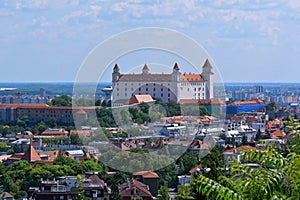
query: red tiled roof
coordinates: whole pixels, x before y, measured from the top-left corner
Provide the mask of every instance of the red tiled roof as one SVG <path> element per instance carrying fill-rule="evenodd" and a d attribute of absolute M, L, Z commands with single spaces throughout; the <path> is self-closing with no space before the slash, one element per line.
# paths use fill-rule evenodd
<path fill-rule="evenodd" d="M 150 96 L 152 95 L 146 94 L 142 94 L 144 95 L 135 95 L 130 98 L 129 103 L 129 104 L 133 104 L 145 102 L 146 103 L 150 102 L 154 102 L 156 100 L 152 100 L 154 99 Z"/>
<path fill-rule="evenodd" d="M 190 175 L 191 174 L 195 173 L 198 169 L 201 169 L 203 165 L 201 164 L 198 165 L 190 170 L 189 171 Z"/>
<path fill-rule="evenodd" d="M 258 99 L 253 99 L 249 101 L 237 101 L 230 104 L 231 105 L 239 105 L 254 104 L 261 104 L 264 102 L 262 100 Z"/>
<path fill-rule="evenodd" d="M 193 82 L 204 82 L 204 80 L 200 74 L 181 74 L 180 76 L 180 80 L 182 81 Z"/>
<path fill-rule="evenodd" d="M 38 154 L 36 150 L 34 149 L 32 145 L 30 145 L 28 149 L 22 157 L 22 160 L 26 160 L 30 162 L 39 161 L 41 160 L 41 158 Z"/>
<path fill-rule="evenodd" d="M 76 113 L 76 114 L 85 115 L 87 114 L 83 109 L 79 109 Z"/>
<path fill-rule="evenodd" d="M 271 133 L 271 138 L 273 139 L 282 138 L 286 136 L 286 133 L 285 132 L 280 130 L 277 130 Z"/>
<path fill-rule="evenodd" d="M 156 172 L 146 171 L 139 171 L 141 172 L 136 172 L 132 174 L 135 176 L 143 176 L 143 178 L 159 178 L 159 177 Z"/>
<path fill-rule="evenodd" d="M 147 197 L 153 199 L 153 195 L 152 197 L 150 190 L 149 192 L 149 186 L 140 182 L 139 181 L 135 179 L 131 179 L 131 180 L 120 185 L 119 186 L 119 195 L 124 198 L 124 197 L 128 197 L 137 196 L 137 194 L 133 194 L 133 191 L 136 190 L 138 194 L 139 197 Z"/>
<path fill-rule="evenodd" d="M 180 99 L 179 102 L 181 104 L 193 104 L 208 105 L 225 105 L 225 102 L 218 98 L 214 98 L 210 99 L 203 99 L 199 100 L 195 99 Z"/>
<path fill-rule="evenodd" d="M 238 151 L 236 152 L 242 151 L 257 150 L 258 148 L 248 145 L 243 145 L 245 146 L 241 146 L 239 147 L 226 150 L 223 152 L 231 152 Z"/>
<path fill-rule="evenodd" d="M 20 108 L 27 109 L 25 108 L 39 109 L 51 109 L 56 110 L 65 109 L 69 110 L 76 109 L 82 109 L 84 110 L 89 109 L 87 110 L 92 109 L 101 108 L 101 106 L 81 106 L 77 107 L 67 106 L 50 106 L 46 104 L 0 104 L 0 108 Z"/>

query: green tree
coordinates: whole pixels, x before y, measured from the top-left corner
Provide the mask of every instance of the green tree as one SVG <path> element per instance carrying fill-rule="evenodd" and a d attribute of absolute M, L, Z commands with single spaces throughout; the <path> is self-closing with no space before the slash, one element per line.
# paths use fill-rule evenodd
<path fill-rule="evenodd" d="M 248 140 L 246 135 L 244 134 L 242 138 L 242 145 L 248 145 Z"/>
<path fill-rule="evenodd" d="M 247 165 L 239 164 L 232 165 L 229 169 L 229 177 L 221 176 L 219 177 L 218 182 L 202 175 L 199 175 L 192 183 L 193 188 L 196 193 L 204 196 L 209 199 L 285 199 L 299 199 L 300 197 L 299 191 L 300 187 L 300 156 L 295 153 L 291 153 L 285 157 L 271 148 L 269 148 L 265 151 L 255 151 L 253 150 L 242 153 L 241 157 L 243 158 L 242 162 L 253 163 L 259 164 L 257 168 L 253 168 Z"/>
<path fill-rule="evenodd" d="M 182 185 L 178 192 L 178 193 L 175 198 L 175 200 L 189 200 L 196 199 L 192 196 L 192 192 L 191 188 L 185 185 Z"/>
<path fill-rule="evenodd" d="M 160 186 L 160 195 L 159 200 L 169 200 L 170 198 L 170 196 L 168 192 L 168 187 L 164 185 Z"/>
<path fill-rule="evenodd" d="M 51 100 L 48 104 L 51 106 L 72 106 L 72 98 L 69 96 L 65 95 L 61 95 L 61 96 L 55 98 Z"/>
<path fill-rule="evenodd" d="M 197 154 L 187 153 L 184 154 L 184 155 L 179 158 L 177 162 L 179 166 L 180 172 L 180 174 L 189 174 L 189 170 L 190 170 L 199 164 L 199 160 Z"/>
<path fill-rule="evenodd" d="M 225 175 L 224 174 L 225 161 L 222 153 L 224 149 L 223 148 L 223 147 L 218 146 L 214 146 L 210 152 L 203 158 L 202 157 L 201 162 L 203 165 L 202 172 L 205 176 L 215 180 L 217 180 L 219 176 Z"/>
<path fill-rule="evenodd" d="M 277 108 L 277 106 L 275 102 L 271 102 L 267 104 L 266 109 L 268 111 L 275 111 Z"/>

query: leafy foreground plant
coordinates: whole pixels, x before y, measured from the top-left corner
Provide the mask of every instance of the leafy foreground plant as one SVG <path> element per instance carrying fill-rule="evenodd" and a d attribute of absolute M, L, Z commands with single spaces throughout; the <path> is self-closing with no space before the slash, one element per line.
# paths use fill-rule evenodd
<path fill-rule="evenodd" d="M 208 199 L 299 199 L 300 197 L 299 193 L 300 185 L 300 156 L 292 152 L 285 157 L 284 157 L 273 149 L 270 148 L 265 151 L 252 150 L 242 153 L 243 163 L 256 163 L 260 165 L 257 168 L 249 167 L 249 165 L 239 164 L 232 165 L 229 169 L 229 177 L 220 176 L 218 182 L 212 180 L 201 175 L 192 181 L 192 186 L 196 194 L 206 197 Z"/>

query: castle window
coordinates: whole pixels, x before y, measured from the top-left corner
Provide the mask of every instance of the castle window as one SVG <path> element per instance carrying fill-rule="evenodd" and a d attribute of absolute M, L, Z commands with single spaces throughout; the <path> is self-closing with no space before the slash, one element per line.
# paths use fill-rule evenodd
<path fill-rule="evenodd" d="M 163 97 L 163 94 L 161 92 L 161 97 Z"/>
<path fill-rule="evenodd" d="M 125 88 L 125 91 L 127 91 L 127 88 Z"/>
<path fill-rule="evenodd" d="M 146 91 L 148 91 L 148 88 L 146 88 Z"/>
<path fill-rule="evenodd" d="M 125 96 L 127 96 L 127 93 L 125 93 Z"/>
<path fill-rule="evenodd" d="M 170 93 L 168 93 L 168 97 L 170 97 Z"/>
<path fill-rule="evenodd" d="M 141 88 L 139 88 L 139 91 L 141 91 Z"/>
<path fill-rule="evenodd" d="M 170 91 L 170 88 L 168 88 L 168 91 Z"/>
<path fill-rule="evenodd" d="M 196 91 L 196 88 L 194 88 L 194 91 Z"/>
<path fill-rule="evenodd" d="M 153 91 L 157 90 L 155 89 L 157 88 L 153 88 Z"/>
<path fill-rule="evenodd" d="M 119 96 L 119 93 L 117 93 L 117 96 Z"/>
<path fill-rule="evenodd" d="M 127 86 L 127 83 L 125 83 L 125 86 Z"/>
<path fill-rule="evenodd" d="M 163 88 L 161 88 L 161 91 L 163 91 Z"/>

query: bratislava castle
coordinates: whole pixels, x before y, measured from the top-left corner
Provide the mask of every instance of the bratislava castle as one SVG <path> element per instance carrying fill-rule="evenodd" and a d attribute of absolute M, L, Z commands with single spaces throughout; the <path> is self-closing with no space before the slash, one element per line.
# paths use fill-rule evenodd
<path fill-rule="evenodd" d="M 153 99 L 161 99 L 165 102 L 172 100 L 179 102 L 183 100 L 189 100 L 193 99 L 197 100 L 204 99 L 209 99 L 213 98 L 213 78 L 212 65 L 207 58 L 202 68 L 202 74 L 182 73 L 181 74 L 180 69 L 177 63 L 174 65 L 172 73 L 168 74 L 152 74 L 149 69 L 147 65 L 145 64 L 140 74 L 121 74 L 119 66 L 116 64 L 113 69 L 112 78 L 112 103 L 125 101 L 131 98 L 131 96 L 136 95 L 148 94 L 152 96 Z"/>

